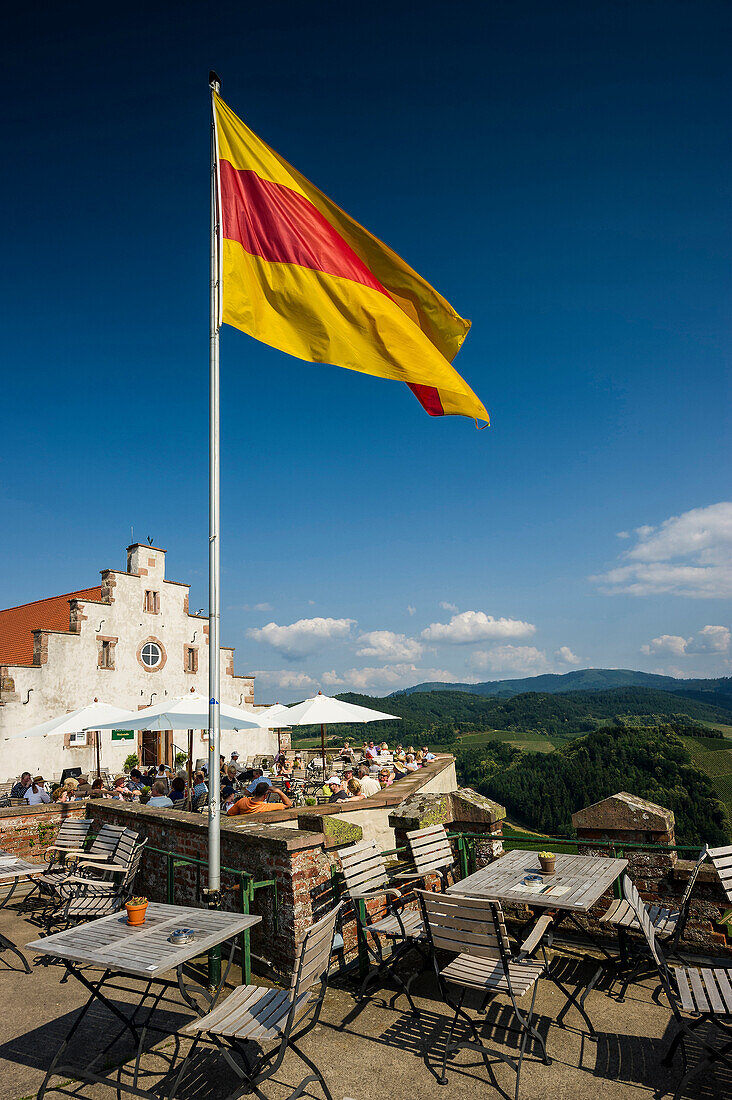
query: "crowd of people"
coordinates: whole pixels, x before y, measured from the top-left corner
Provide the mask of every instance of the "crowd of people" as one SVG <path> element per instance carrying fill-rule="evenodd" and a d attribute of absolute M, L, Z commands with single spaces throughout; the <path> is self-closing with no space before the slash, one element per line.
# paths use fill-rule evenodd
<path fill-rule="evenodd" d="M 90 783 L 88 777 L 67 778 L 61 783 L 47 784 L 42 775 L 33 777 L 27 770 L 12 788 L 10 794 L 12 798 L 23 799 L 31 805 L 55 802 L 66 802 L 89 798 L 104 798 L 141 802 L 155 808 L 171 808 L 189 797 L 188 776 L 161 764 L 144 771 L 136 767 L 114 778 L 110 790 L 99 777 Z M 371 740 L 363 743 L 362 751 L 354 750 L 347 740 L 337 755 L 344 767 L 340 775 L 333 774 L 325 780 L 320 794 L 330 802 L 363 800 L 378 793 L 436 758 L 426 745 L 420 750 L 398 744 L 392 753 L 386 741 L 378 744 Z M 293 802 L 288 793 L 292 772 L 302 768 L 302 758 L 296 754 L 290 771 L 284 751 L 275 756 L 271 774 L 265 774 L 262 768 L 240 769 L 239 754 L 234 750 L 228 763 L 220 756 L 220 783 L 222 810 L 231 816 L 259 814 L 291 807 Z M 205 766 L 193 773 L 189 802 L 194 806 L 209 790 L 207 772 Z M 353 771 L 357 757 L 363 762 Z"/>

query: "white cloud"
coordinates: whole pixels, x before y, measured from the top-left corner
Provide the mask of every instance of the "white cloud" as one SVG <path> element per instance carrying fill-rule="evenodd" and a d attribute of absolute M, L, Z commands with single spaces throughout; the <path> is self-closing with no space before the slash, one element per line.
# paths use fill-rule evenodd
<path fill-rule="evenodd" d="M 695 634 L 687 638 L 671 635 L 662 635 L 654 639 L 648 644 L 642 646 L 640 651 L 647 655 L 658 654 L 677 656 L 726 653 L 730 649 L 731 633 L 727 627 L 718 625 L 707 625 Z"/>
<path fill-rule="evenodd" d="M 531 623 L 505 618 L 497 619 L 480 611 L 465 611 L 452 617 L 448 624 L 433 623 L 420 634 L 424 640 L 453 644 L 467 644 L 501 638 L 518 638 L 534 634 L 536 629 Z"/>
<path fill-rule="evenodd" d="M 622 554 L 624 564 L 589 578 L 608 594 L 625 593 L 640 596 L 656 594 L 669 594 L 699 598 L 719 598 L 732 596 L 732 502 L 720 502 L 710 506 L 694 509 L 666 520 L 656 528 L 646 525 L 635 529 L 636 544 Z"/>
<path fill-rule="evenodd" d="M 446 601 L 440 601 L 439 605 L 441 609 L 446 611 L 453 612 L 457 612 L 458 610 L 457 605 Z"/>
<path fill-rule="evenodd" d="M 339 674 L 332 672 L 324 673 L 322 679 L 329 687 L 336 686 L 342 691 L 350 690 L 367 693 L 391 691 L 428 681 L 436 681 L 457 682 L 457 677 L 446 669 L 420 668 L 411 663 L 406 663 L 378 667 L 374 666 L 348 669 Z"/>
<path fill-rule="evenodd" d="M 413 605 L 408 605 L 407 607 L 407 611 L 410 616 L 413 616 L 416 612 L 416 607 L 412 606 Z"/>
<path fill-rule="evenodd" d="M 508 644 L 483 651 L 479 650 L 473 653 L 469 663 L 476 672 L 491 672 L 495 674 L 502 674 L 537 675 L 551 670 L 545 653 L 534 646 L 516 646 Z"/>
<path fill-rule="evenodd" d="M 411 661 L 417 659 L 422 655 L 424 647 L 420 642 L 403 634 L 399 634 L 386 630 L 376 630 L 361 635 L 358 640 L 362 647 L 357 650 L 357 656 L 378 658 L 387 661 Z"/>
<path fill-rule="evenodd" d="M 293 670 L 282 669 L 278 670 L 260 670 L 253 673 L 257 681 L 264 686 L 272 686 L 291 691 L 298 691 L 316 689 L 319 685 L 310 675 Z"/>
<path fill-rule="evenodd" d="M 248 637 L 267 644 L 287 657 L 295 659 L 307 656 L 334 640 L 348 637 L 356 621 L 352 619 L 315 618 L 303 619 L 288 625 L 278 625 L 274 621 L 261 628 L 252 628 L 247 631 Z"/>
<path fill-rule="evenodd" d="M 642 646 L 640 651 L 647 655 L 656 654 L 679 656 L 685 655 L 687 642 L 682 636 L 662 635 L 654 639 L 648 644 Z"/>
<path fill-rule="evenodd" d="M 715 653 L 726 652 L 730 649 L 731 633 L 728 627 L 717 625 L 706 625 L 694 638 L 689 640 L 690 644 L 687 648 L 687 652 L 700 653 Z"/>
<path fill-rule="evenodd" d="M 569 646 L 562 646 L 557 650 L 555 651 L 554 655 L 557 660 L 566 664 L 577 665 L 580 663 L 580 659 L 572 651 Z"/>

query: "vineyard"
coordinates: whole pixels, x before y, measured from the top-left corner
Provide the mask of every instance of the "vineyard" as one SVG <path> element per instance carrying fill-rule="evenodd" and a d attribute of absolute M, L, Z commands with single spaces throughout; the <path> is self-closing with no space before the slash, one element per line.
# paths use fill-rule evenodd
<path fill-rule="evenodd" d="M 726 736 L 723 740 L 714 737 L 690 738 L 683 739 L 694 764 L 710 778 L 716 795 L 725 808 L 728 818 L 732 823 L 732 738 Z"/>

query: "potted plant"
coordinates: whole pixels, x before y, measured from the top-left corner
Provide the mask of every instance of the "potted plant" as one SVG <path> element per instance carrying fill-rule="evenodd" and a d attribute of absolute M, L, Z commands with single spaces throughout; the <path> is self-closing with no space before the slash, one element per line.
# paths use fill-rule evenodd
<path fill-rule="evenodd" d="M 127 923 L 131 925 L 140 925 L 144 924 L 148 902 L 147 897 L 131 897 L 125 904 L 127 915 Z"/>
<path fill-rule="evenodd" d="M 551 874 L 555 873 L 555 865 L 556 857 L 554 853 L 547 851 L 539 852 L 539 859 L 542 871 L 545 874 Z"/>
<path fill-rule="evenodd" d="M 137 767 L 139 763 L 139 758 L 136 753 L 132 753 L 127 756 L 124 763 L 124 770 L 129 773 L 130 770 Z"/>

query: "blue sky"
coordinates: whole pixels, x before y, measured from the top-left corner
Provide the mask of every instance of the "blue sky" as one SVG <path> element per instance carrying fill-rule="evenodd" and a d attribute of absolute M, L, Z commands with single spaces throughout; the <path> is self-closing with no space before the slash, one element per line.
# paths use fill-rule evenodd
<path fill-rule="evenodd" d="M 687 676 L 729 674 L 732 523 L 729 450 L 730 222 L 730 6 L 725 3 L 519 3 L 386 5 L 133 4 L 101 14 L 98 5 L 17 9 L 3 36 L 4 224 L 0 607 L 92 584 L 100 568 L 122 566 L 131 531 L 168 549 L 168 576 L 191 581 L 194 606 L 207 604 L 207 433 L 208 69 L 221 73 L 224 97 L 254 130 L 432 282 L 474 326 L 455 364 L 492 413 L 492 428 L 479 433 L 463 418 L 429 419 L 403 386 L 331 367 L 304 365 L 231 330 L 222 331 L 222 640 L 237 647 L 237 671 L 258 673 L 258 699 L 288 701 L 314 689 L 385 691 L 431 678 L 488 679 L 589 666 L 632 667 Z"/>

